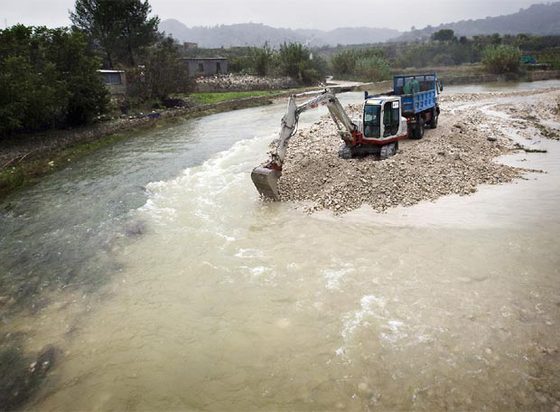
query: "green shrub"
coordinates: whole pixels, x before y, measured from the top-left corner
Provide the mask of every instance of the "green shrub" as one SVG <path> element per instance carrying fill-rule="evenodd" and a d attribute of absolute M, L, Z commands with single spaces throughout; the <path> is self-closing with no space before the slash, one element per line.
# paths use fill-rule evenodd
<path fill-rule="evenodd" d="M 379 81 L 389 79 L 391 76 L 391 69 L 389 65 L 386 60 L 381 57 L 364 57 L 366 58 L 361 58 L 356 61 L 355 73 L 358 79 L 365 81 Z"/>
<path fill-rule="evenodd" d="M 384 55 L 382 50 L 374 48 L 370 48 L 366 49 L 349 49 L 338 53 L 331 58 L 331 67 L 334 76 L 342 79 L 347 78 L 356 77 L 357 73 L 356 73 L 358 61 L 371 58 L 374 59 L 384 59 Z"/>
<path fill-rule="evenodd" d="M 518 73 L 520 68 L 520 63 L 521 53 L 519 49 L 515 47 L 507 45 L 491 45 L 484 49 L 482 61 L 487 71 L 495 74 Z"/>
<path fill-rule="evenodd" d="M 353 49 L 342 51 L 331 58 L 331 66 L 333 74 L 336 78 L 345 79 L 352 79 L 366 81 L 377 81 L 386 79 L 390 77 L 391 70 L 389 64 L 383 55 L 383 51 L 375 48 L 368 49 Z"/>

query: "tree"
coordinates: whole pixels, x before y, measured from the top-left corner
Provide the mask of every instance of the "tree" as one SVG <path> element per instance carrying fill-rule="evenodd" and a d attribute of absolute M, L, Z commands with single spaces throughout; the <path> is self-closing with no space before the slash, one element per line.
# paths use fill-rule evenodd
<path fill-rule="evenodd" d="M 312 84 L 324 79 L 324 74 L 322 71 L 323 66 L 321 61 L 315 62 L 309 49 L 297 43 L 288 44 L 284 43 L 280 48 L 278 55 L 278 70 L 280 75 L 288 76 L 297 81 L 304 84 Z"/>
<path fill-rule="evenodd" d="M 78 125 L 86 123 L 105 110 L 108 101 L 107 93 L 96 72 L 99 62 L 88 52 L 87 41 L 82 34 L 64 29 L 48 29 L 44 27 L 35 28 L 19 25 L 0 31 L 0 135 L 22 130 L 33 130 L 71 125 Z"/>
<path fill-rule="evenodd" d="M 270 72 L 272 64 L 273 64 L 274 52 L 266 42 L 265 45 L 261 48 L 256 47 L 251 49 L 250 56 L 252 69 L 254 73 L 260 76 L 266 76 Z"/>
<path fill-rule="evenodd" d="M 456 39 L 454 33 L 454 31 L 450 29 L 442 29 L 432 34 L 432 40 L 438 41 L 449 42 L 453 41 Z"/>
<path fill-rule="evenodd" d="M 142 65 L 136 68 L 129 70 L 127 78 L 129 89 L 129 95 L 142 101 L 146 101 L 152 99 L 164 100 L 174 93 L 185 93 L 190 91 L 192 85 L 188 76 L 187 70 L 184 63 L 179 58 L 179 53 L 178 48 L 171 37 L 163 39 L 155 45 L 147 50 L 142 58 Z"/>
<path fill-rule="evenodd" d="M 111 68 L 117 63 L 135 66 L 136 58 L 142 49 L 151 45 L 157 40 L 159 19 L 157 16 L 148 18 L 151 8 L 147 0 L 76 0 L 75 11 L 70 13 L 70 19 L 76 28 L 86 33 L 93 45 L 102 48 L 105 54 L 107 67 Z"/>

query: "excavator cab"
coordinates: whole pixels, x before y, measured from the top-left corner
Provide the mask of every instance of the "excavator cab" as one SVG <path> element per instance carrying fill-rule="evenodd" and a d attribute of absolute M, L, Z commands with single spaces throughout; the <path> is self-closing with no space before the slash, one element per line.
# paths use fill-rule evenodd
<path fill-rule="evenodd" d="M 385 139 L 393 139 L 400 136 L 401 132 L 401 122 L 403 122 L 401 111 L 400 99 L 397 97 L 378 96 L 374 98 L 370 97 L 365 100 L 363 112 L 363 126 L 364 140 L 370 141 L 374 144 L 382 144 Z"/>
<path fill-rule="evenodd" d="M 364 107 L 363 122 L 364 138 L 379 138 L 381 134 L 381 105 L 366 104 Z"/>

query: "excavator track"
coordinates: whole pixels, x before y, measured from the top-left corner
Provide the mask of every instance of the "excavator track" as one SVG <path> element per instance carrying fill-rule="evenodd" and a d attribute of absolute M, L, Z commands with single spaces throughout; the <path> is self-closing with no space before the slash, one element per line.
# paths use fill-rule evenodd
<path fill-rule="evenodd" d="M 394 142 L 382 146 L 380 152 L 380 159 L 386 159 L 396 154 L 396 153 L 398 149 L 398 142 Z"/>

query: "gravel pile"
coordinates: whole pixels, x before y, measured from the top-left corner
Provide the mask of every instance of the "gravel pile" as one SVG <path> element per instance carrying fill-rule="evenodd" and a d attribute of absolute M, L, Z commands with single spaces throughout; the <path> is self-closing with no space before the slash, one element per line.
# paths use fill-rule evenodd
<path fill-rule="evenodd" d="M 241 91 L 264 90 L 273 90 L 294 88 L 298 86 L 297 83 L 290 78 L 266 78 L 249 75 L 239 75 L 230 74 L 226 75 L 218 75 L 210 77 L 203 77 L 196 80 L 196 87 L 199 92 L 212 91 Z"/>
<path fill-rule="evenodd" d="M 498 184 L 508 182 L 521 176 L 525 170 L 496 163 L 494 159 L 515 149 L 514 143 L 500 131 L 513 125 L 505 118 L 490 117 L 468 102 L 487 99 L 490 104 L 500 93 L 449 96 L 444 100 L 438 128 L 433 130 L 427 128 L 423 140 L 402 140 L 397 155 L 384 161 L 377 160 L 371 156 L 359 159 L 343 160 L 336 155 L 341 142 L 331 119 L 323 118 L 309 129 L 301 131 L 291 139 L 279 186 L 282 200 L 311 202 L 308 211 L 329 209 L 337 213 L 345 213 L 368 203 L 375 211 L 382 211 L 395 206 L 409 206 L 424 200 L 433 200 L 448 194 L 468 195 L 475 192 L 479 184 Z M 360 107 L 350 106 L 348 110 L 351 117 L 359 117 Z"/>

